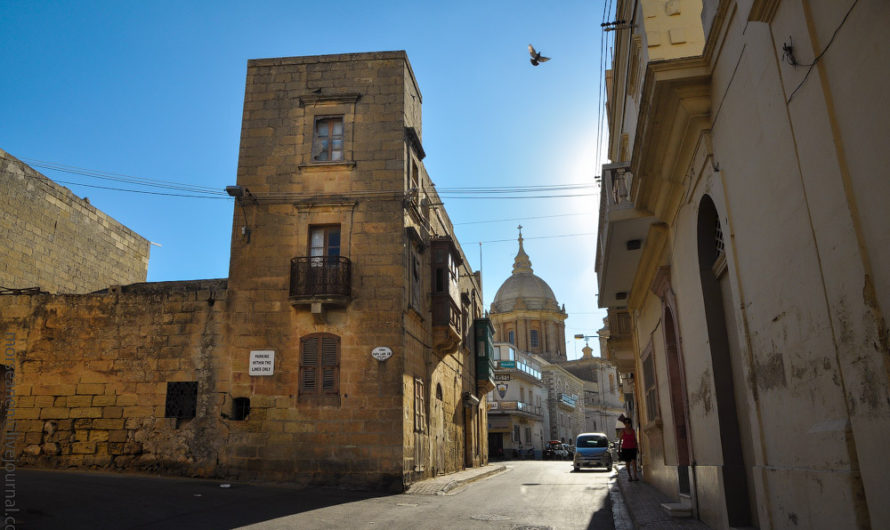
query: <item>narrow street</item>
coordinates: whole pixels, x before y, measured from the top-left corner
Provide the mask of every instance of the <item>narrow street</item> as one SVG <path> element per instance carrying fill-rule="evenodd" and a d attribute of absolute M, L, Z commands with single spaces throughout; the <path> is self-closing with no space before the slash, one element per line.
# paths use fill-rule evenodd
<path fill-rule="evenodd" d="M 301 490 L 279 487 L 231 484 L 215 481 L 122 475 L 19 470 L 18 506 L 22 509 L 17 520 L 22 527 L 38 529 L 61 528 L 162 528 L 341 529 L 345 528 L 396 529 L 408 528 L 433 529 L 447 528 L 480 529 L 544 528 L 559 529 L 612 529 L 613 525 L 609 487 L 615 472 L 595 471 L 573 472 L 569 461 L 509 461 L 505 472 L 470 484 L 443 495 L 382 495 L 326 489 Z"/>

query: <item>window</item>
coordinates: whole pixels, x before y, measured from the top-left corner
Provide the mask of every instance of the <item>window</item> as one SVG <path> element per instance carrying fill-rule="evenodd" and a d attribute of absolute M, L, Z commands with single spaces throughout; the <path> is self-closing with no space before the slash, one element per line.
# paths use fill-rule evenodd
<path fill-rule="evenodd" d="M 316 333 L 301 338 L 300 357 L 300 395 L 337 395 L 339 391 L 339 373 L 340 337 L 326 333 Z"/>
<path fill-rule="evenodd" d="M 530 333 L 530 344 L 532 348 L 536 348 L 539 347 L 539 335 L 538 330 L 531 330 Z"/>
<path fill-rule="evenodd" d="M 418 167 L 415 161 L 412 158 L 410 165 L 410 173 L 409 177 L 410 183 L 410 189 L 415 190 L 419 190 L 419 182 Z"/>
<path fill-rule="evenodd" d="M 233 398 L 232 407 L 231 419 L 237 421 L 242 421 L 246 420 L 250 412 L 250 399 L 245 397 Z"/>
<path fill-rule="evenodd" d="M 511 344 L 515 344 L 515 337 L 514 332 L 513 330 L 509 330 L 508 333 L 508 342 Z"/>
<path fill-rule="evenodd" d="M 421 292 L 422 287 L 420 258 L 416 250 L 412 249 L 410 253 L 410 260 L 411 260 L 409 273 L 411 276 L 410 280 L 411 292 L 410 303 L 418 312 L 422 311 L 421 300 Z"/>
<path fill-rule="evenodd" d="M 340 225 L 328 225 L 326 226 L 314 226 L 310 227 L 309 247 L 309 256 L 316 258 L 311 261 L 312 266 L 319 267 L 325 265 L 325 260 L 321 257 L 328 257 L 335 258 L 340 255 Z M 329 261 L 328 265 L 336 265 L 339 261 L 335 259 Z"/>
<path fill-rule="evenodd" d="M 424 432 L 425 421 L 424 384 L 422 380 L 418 378 L 419 379 L 415 379 L 414 390 L 414 430 L 417 432 Z"/>
<path fill-rule="evenodd" d="M 647 417 L 649 421 L 654 421 L 659 417 L 654 366 L 654 356 L 650 345 L 647 349 L 647 354 L 643 360 L 644 390 L 644 394 L 646 407 Z"/>
<path fill-rule="evenodd" d="M 521 443 L 520 436 L 520 429 L 521 429 L 519 425 L 514 425 L 513 428 L 513 441 L 517 443 Z"/>
<path fill-rule="evenodd" d="M 165 417 L 171 417 L 181 419 L 188 419 L 196 417 L 197 392 L 198 388 L 198 382 L 168 382 L 165 407 Z"/>
<path fill-rule="evenodd" d="M 313 161 L 343 161 L 343 149 L 344 129 L 342 116 L 336 116 L 334 117 L 318 117 L 315 122 L 312 152 L 312 157 Z"/>

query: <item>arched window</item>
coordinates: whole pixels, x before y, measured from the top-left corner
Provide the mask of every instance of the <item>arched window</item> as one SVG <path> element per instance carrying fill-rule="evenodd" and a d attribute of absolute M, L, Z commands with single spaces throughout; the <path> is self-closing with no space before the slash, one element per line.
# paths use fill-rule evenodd
<path fill-rule="evenodd" d="M 318 333 L 305 336 L 300 339 L 300 382 L 299 389 L 300 395 L 338 395 L 339 387 L 340 337 L 332 334 L 324 333 Z"/>

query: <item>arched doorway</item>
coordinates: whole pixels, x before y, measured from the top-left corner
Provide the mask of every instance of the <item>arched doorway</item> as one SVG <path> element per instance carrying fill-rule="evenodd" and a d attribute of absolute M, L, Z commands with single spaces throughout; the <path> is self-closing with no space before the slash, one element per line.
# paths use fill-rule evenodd
<path fill-rule="evenodd" d="M 664 316 L 664 324 L 666 356 L 670 388 L 670 397 L 676 443 L 678 464 L 678 489 L 681 494 L 690 494 L 689 466 L 691 461 L 688 428 L 685 379 L 683 371 L 676 323 L 671 307 L 665 307 Z"/>
<path fill-rule="evenodd" d="M 750 456 L 746 463 L 743 434 L 750 440 L 750 432 L 746 429 L 744 433 L 740 427 L 745 415 L 739 412 L 744 406 L 744 400 L 737 397 L 736 387 L 744 388 L 735 381 L 742 381 L 737 342 L 732 326 L 727 326 L 727 318 L 733 316 L 732 294 L 729 285 L 724 248 L 723 229 L 715 206 L 711 198 L 705 194 L 700 203 L 698 221 L 698 251 L 700 275 L 711 357 L 723 463 L 723 487 L 729 527 L 750 526 L 753 520 L 750 490 Z"/>

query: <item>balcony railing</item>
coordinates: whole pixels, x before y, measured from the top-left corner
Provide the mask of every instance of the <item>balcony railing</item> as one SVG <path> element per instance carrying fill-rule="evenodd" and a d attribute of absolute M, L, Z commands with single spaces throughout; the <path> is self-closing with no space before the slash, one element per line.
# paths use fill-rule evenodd
<path fill-rule="evenodd" d="M 505 413 L 522 412 L 533 415 L 539 416 L 543 414 L 542 407 L 533 405 L 531 403 L 520 401 L 490 401 L 488 404 L 489 411 L 496 411 Z"/>
<path fill-rule="evenodd" d="M 307 302 L 318 301 L 327 302 L 348 300 L 351 293 L 351 264 L 348 258 L 340 256 L 314 256 L 312 257 L 296 257 L 291 260 L 290 295 L 291 300 L 298 302 L 303 301 Z"/>
<path fill-rule="evenodd" d="M 575 408 L 577 404 L 577 397 L 573 395 L 569 395 L 564 393 L 558 393 L 558 402 L 561 404 L 571 408 Z"/>

